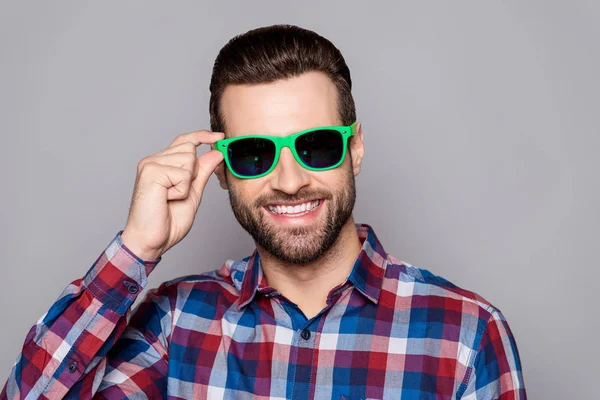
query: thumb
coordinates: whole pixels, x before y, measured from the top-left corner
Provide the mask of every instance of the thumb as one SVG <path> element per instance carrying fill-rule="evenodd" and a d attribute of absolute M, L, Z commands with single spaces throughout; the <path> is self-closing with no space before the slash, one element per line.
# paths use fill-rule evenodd
<path fill-rule="evenodd" d="M 214 150 L 210 150 L 197 158 L 196 163 L 196 177 L 191 183 L 191 187 L 197 194 L 200 199 L 204 189 L 208 180 L 215 169 L 223 159 L 223 155 L 220 151 Z"/>

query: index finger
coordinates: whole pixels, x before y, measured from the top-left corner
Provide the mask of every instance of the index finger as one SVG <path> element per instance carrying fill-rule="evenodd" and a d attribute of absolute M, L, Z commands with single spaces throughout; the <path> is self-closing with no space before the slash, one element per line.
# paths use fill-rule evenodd
<path fill-rule="evenodd" d="M 224 138 L 224 132 L 214 132 L 206 130 L 200 130 L 184 134 L 178 135 L 174 140 L 169 146 L 169 148 L 188 142 L 190 142 L 197 146 L 201 144 L 212 144 L 219 140 Z"/>

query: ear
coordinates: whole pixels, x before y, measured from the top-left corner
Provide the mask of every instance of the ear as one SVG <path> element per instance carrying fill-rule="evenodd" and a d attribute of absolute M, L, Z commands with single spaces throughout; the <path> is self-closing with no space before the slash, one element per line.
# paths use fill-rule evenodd
<path fill-rule="evenodd" d="M 214 172 L 217 177 L 219 181 L 220 187 L 223 189 L 228 190 L 228 180 L 227 182 L 225 167 L 226 169 L 225 162 L 223 161 L 215 168 Z"/>
<path fill-rule="evenodd" d="M 227 181 L 225 168 L 226 168 L 225 162 L 223 159 L 217 166 L 213 171 L 214 173 L 217 177 L 219 181 L 220 187 L 223 189 L 228 190 L 228 181 Z M 211 145 L 211 149 L 215 150 L 214 149 L 214 145 Z"/>
<path fill-rule="evenodd" d="M 356 176 L 360 173 L 362 160 L 364 155 L 364 147 L 362 125 L 359 121 L 356 126 L 356 132 L 352 137 L 349 144 L 352 160 L 352 167 L 354 175 Z"/>

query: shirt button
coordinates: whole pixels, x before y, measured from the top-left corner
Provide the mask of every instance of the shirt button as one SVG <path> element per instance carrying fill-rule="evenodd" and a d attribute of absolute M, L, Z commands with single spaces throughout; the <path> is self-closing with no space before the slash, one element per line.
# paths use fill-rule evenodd
<path fill-rule="evenodd" d="M 305 340 L 309 340 L 311 336 L 311 335 L 310 331 L 305 329 L 306 330 L 302 330 L 301 335 L 301 337 Z"/>
<path fill-rule="evenodd" d="M 68 369 L 69 373 L 74 373 L 77 369 L 77 363 L 75 360 L 68 365 Z"/>
<path fill-rule="evenodd" d="M 132 294 L 136 294 L 139 290 L 138 284 L 137 286 L 136 284 L 129 282 L 125 281 L 124 283 L 127 287 L 128 292 Z"/>

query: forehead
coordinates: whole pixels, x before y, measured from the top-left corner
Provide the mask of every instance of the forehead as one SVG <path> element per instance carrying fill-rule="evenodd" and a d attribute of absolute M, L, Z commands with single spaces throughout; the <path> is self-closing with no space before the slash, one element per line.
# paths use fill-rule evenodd
<path fill-rule="evenodd" d="M 266 84 L 242 85 L 230 85 L 226 87 L 221 99 L 221 114 L 225 122 L 226 136 L 230 137 L 251 134 L 265 134 L 282 136 L 313 127 L 340 124 L 337 103 L 337 90 L 332 80 L 322 72 L 309 72 L 299 76 Z"/>

